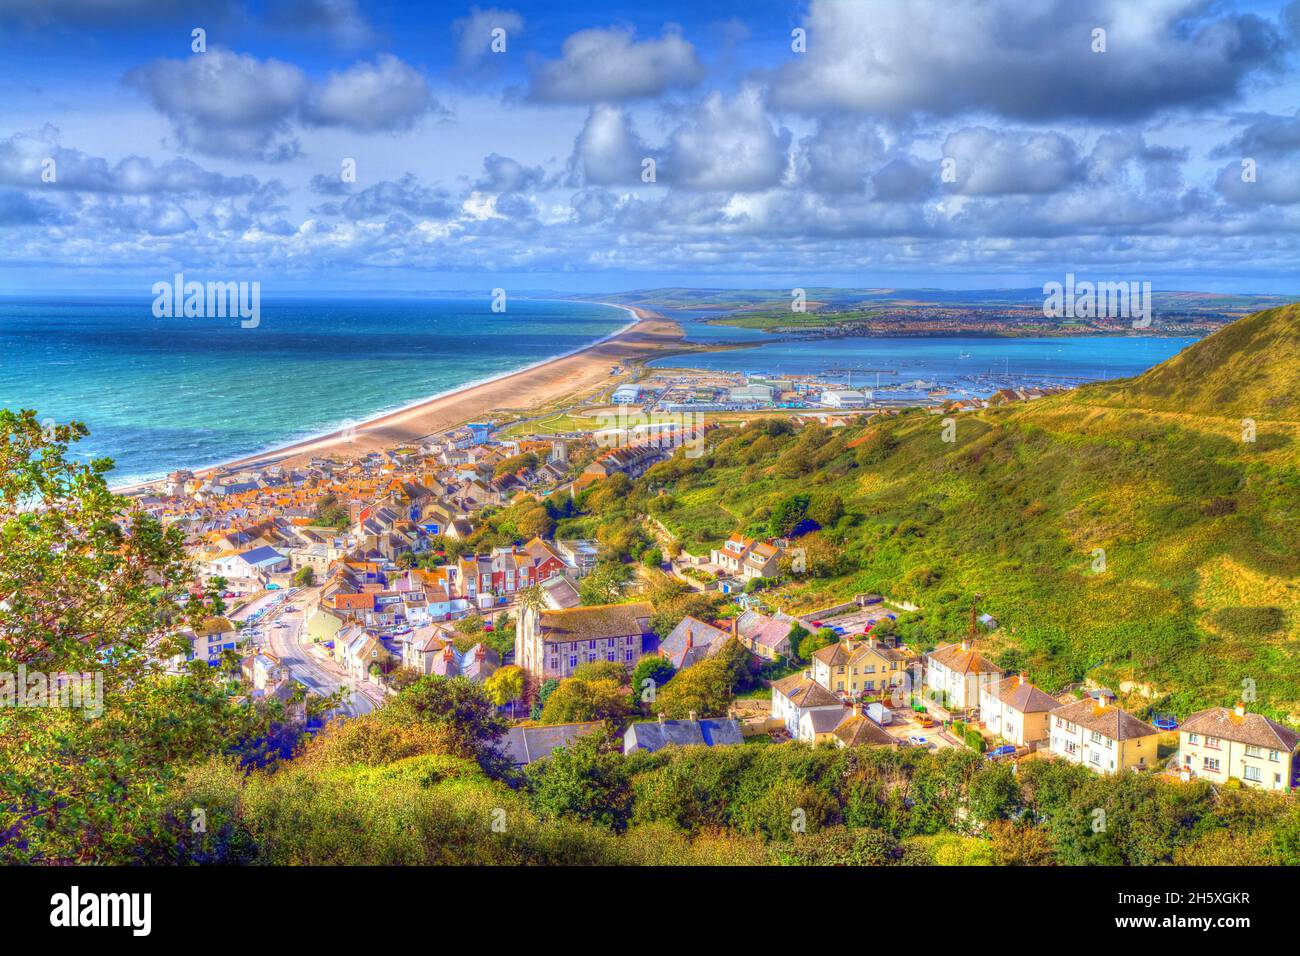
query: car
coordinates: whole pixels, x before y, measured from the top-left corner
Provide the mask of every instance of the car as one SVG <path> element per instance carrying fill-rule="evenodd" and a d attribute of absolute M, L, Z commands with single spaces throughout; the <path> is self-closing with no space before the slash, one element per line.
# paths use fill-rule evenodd
<path fill-rule="evenodd" d="M 989 752 L 985 755 L 987 759 L 992 759 L 1013 755 L 1017 749 L 1011 745 L 1002 745 Z"/>
<path fill-rule="evenodd" d="M 931 745 L 925 736 L 918 735 L 908 736 L 908 742 L 914 746 L 927 748 Z"/>
<path fill-rule="evenodd" d="M 935 723 L 934 719 L 928 715 L 918 715 L 916 721 L 922 728 L 932 728 Z"/>

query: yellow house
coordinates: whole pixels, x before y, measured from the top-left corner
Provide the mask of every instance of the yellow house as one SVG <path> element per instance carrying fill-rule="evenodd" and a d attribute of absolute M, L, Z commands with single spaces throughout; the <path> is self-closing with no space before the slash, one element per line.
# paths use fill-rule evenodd
<path fill-rule="evenodd" d="M 1245 785 L 1264 789 L 1290 791 L 1295 783 L 1295 751 L 1300 742 L 1300 733 L 1261 715 L 1246 712 L 1241 704 L 1233 710 L 1218 707 L 1192 714 L 1183 723 L 1179 730 L 1178 768 L 1189 775 L 1221 783 L 1235 777 Z"/>
<path fill-rule="evenodd" d="M 1157 756 L 1157 743 L 1160 731 L 1119 708 L 1090 698 L 1086 699 L 1063 706 L 1051 712 L 1050 748 L 1053 755 L 1080 764 L 1100 773 L 1145 769 L 1153 765 Z"/>
<path fill-rule="evenodd" d="M 820 649 L 813 654 L 812 666 L 813 678 L 826 689 L 836 694 L 875 697 L 883 696 L 890 688 L 903 685 L 911 656 L 904 651 L 868 640 L 858 641 L 846 640 Z"/>

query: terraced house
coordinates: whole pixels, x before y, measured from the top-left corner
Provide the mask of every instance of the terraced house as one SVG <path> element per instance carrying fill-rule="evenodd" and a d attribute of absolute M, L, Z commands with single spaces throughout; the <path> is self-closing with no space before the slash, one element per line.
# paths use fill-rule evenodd
<path fill-rule="evenodd" d="M 1190 776 L 1222 783 L 1233 777 L 1247 786 L 1265 789 L 1289 791 L 1296 785 L 1296 749 L 1300 742 L 1300 733 L 1261 715 L 1247 712 L 1241 704 L 1232 710 L 1220 707 L 1197 712 L 1188 717 L 1179 729 L 1179 751 L 1176 763 L 1180 771 Z"/>

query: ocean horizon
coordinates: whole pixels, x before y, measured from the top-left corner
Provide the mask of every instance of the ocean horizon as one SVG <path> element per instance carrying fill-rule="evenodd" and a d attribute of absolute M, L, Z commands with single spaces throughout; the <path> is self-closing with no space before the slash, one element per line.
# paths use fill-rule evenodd
<path fill-rule="evenodd" d="M 154 318 L 152 296 L 101 298 L 44 295 L 0 298 L 0 343 L 6 359 L 0 366 L 0 408 L 35 410 L 42 420 L 84 422 L 91 434 L 71 449 L 78 458 L 112 457 L 111 485 L 120 486 L 156 478 L 176 469 L 206 467 L 281 447 L 577 351 L 626 327 L 633 319 L 623 308 L 590 302 L 511 298 L 504 313 L 492 313 L 490 298 L 266 298 L 257 328 L 241 328 L 239 318 Z"/>

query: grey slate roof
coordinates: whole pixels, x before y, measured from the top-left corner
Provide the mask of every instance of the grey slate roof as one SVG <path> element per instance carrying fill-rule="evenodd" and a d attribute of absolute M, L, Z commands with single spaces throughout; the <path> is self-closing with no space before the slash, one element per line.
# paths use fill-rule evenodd
<path fill-rule="evenodd" d="M 699 745 L 711 746 L 743 743 L 740 725 L 737 721 L 730 719 L 706 719 L 702 720 L 671 720 L 636 723 L 629 726 L 624 736 L 624 753 L 630 753 L 638 748 L 652 752 L 668 745 L 686 746 Z"/>
<path fill-rule="evenodd" d="M 599 730 L 604 723 L 600 721 L 536 727 L 511 727 L 502 738 L 501 749 L 514 765 L 521 766 L 546 757 L 555 749 L 567 745 L 578 738 Z"/>

